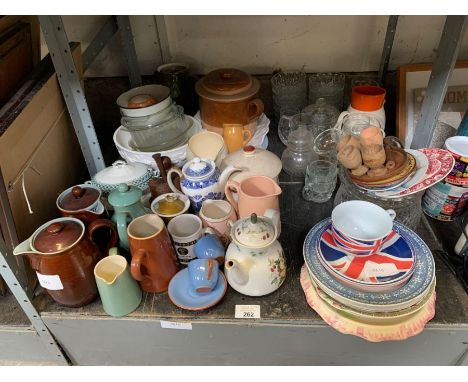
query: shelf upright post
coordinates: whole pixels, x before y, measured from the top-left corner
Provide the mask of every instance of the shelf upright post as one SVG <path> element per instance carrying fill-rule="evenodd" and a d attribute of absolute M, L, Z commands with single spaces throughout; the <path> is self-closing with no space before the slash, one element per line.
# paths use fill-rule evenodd
<path fill-rule="evenodd" d="M 119 30 L 126 59 L 127 63 L 130 85 L 132 88 L 137 87 L 142 85 L 142 81 L 139 66 L 135 49 L 134 42 L 129 16 L 119 15 L 115 16 L 117 24 Z"/>
<path fill-rule="evenodd" d="M 414 133 L 414 136 L 411 145 L 411 149 L 418 149 L 428 147 L 437 124 L 438 118 L 447 89 L 449 80 L 452 74 L 454 66 L 456 62 L 464 30 L 466 24 L 467 16 L 447 16 L 435 59 L 424 99 L 422 104 L 421 111 Z"/>
<path fill-rule="evenodd" d="M 0 275 L 5 281 L 21 307 L 27 316 L 45 347 L 50 353 L 55 363 L 62 365 L 68 365 L 67 359 L 44 323 L 31 301 L 33 295 L 32 291 L 27 291 L 27 278 L 25 281 L 18 263 L 23 258 L 18 258 L 12 254 L 13 249 L 12 246 L 17 244 L 17 237 L 13 221 L 11 218 L 11 210 L 9 206 L 7 193 L 5 188 L 3 176 L 0 169 L 0 204 L 2 213 L 0 217 L 2 232 L 9 234 L 10 245 L 7 245 L 5 238 L 0 231 Z"/>
<path fill-rule="evenodd" d="M 105 164 L 85 97 L 69 46 L 68 38 L 65 32 L 61 16 L 38 16 L 41 26 L 58 78 L 61 89 L 76 133 L 82 150 L 89 173 L 91 177 L 101 170 L 105 168 Z"/>
<path fill-rule="evenodd" d="M 398 16 L 389 16 L 384 44 L 379 69 L 378 76 L 378 80 L 381 86 L 383 86 L 387 72 L 393 45 L 395 35 L 398 21 Z"/>

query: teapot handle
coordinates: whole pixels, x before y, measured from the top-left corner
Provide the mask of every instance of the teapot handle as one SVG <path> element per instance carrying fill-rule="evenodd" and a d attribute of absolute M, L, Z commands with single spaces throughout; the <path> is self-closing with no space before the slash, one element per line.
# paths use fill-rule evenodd
<path fill-rule="evenodd" d="M 180 179 L 182 179 L 183 175 L 182 171 L 177 168 L 172 167 L 167 173 L 167 183 L 172 191 L 175 193 L 182 194 L 182 192 L 176 188 L 172 180 L 172 173 L 176 173 L 179 175 Z"/>
<path fill-rule="evenodd" d="M 266 209 L 264 213 L 264 217 L 269 218 L 271 221 L 272 219 L 273 224 L 276 229 L 277 233 L 277 237 L 279 237 L 281 233 L 281 226 L 280 215 L 279 211 L 278 211 L 274 209 Z"/>
<path fill-rule="evenodd" d="M 110 221 L 106 219 L 97 219 L 89 224 L 88 229 L 88 235 L 89 239 L 95 243 L 98 247 L 103 255 L 107 254 L 112 247 L 116 247 L 118 240 L 118 233 L 115 224 Z M 95 241 L 94 235 L 95 231 L 102 228 L 108 228 L 110 231 L 110 237 L 104 248 L 99 248 L 99 244 Z"/>
<path fill-rule="evenodd" d="M 235 193 L 239 193 L 239 183 L 235 181 L 231 180 L 228 180 L 225 186 L 225 195 L 228 201 L 234 209 L 239 217 L 238 203 L 237 203 L 234 199 L 232 195 L 233 189 Z"/>

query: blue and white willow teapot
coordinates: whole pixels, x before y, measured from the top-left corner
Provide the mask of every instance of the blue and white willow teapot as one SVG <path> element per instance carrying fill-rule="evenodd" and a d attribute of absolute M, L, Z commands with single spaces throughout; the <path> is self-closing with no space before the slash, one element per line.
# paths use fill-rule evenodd
<path fill-rule="evenodd" d="M 197 214 L 200 211 L 203 201 L 210 199 L 224 199 L 224 188 L 227 181 L 231 174 L 236 171 L 241 170 L 233 166 L 227 166 L 221 173 L 212 160 L 203 158 L 195 157 L 184 165 L 181 170 L 174 168 L 170 169 L 167 174 L 167 181 L 172 192 L 181 193 L 174 185 L 171 178 L 172 173 L 176 173 L 180 175 L 182 192 L 187 195 L 190 200 L 192 208 Z"/>

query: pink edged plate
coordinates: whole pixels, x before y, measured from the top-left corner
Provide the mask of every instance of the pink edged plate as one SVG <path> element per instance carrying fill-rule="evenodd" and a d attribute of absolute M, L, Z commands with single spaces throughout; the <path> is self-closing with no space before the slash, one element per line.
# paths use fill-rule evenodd
<path fill-rule="evenodd" d="M 419 192 L 430 187 L 444 179 L 452 170 L 455 164 L 455 160 L 449 151 L 438 148 L 424 148 L 417 150 L 426 156 L 428 160 L 428 164 L 425 175 L 416 184 L 412 184 L 410 187 L 395 193 L 395 190 L 384 192 L 379 192 L 378 195 L 385 198 L 397 198 Z"/>

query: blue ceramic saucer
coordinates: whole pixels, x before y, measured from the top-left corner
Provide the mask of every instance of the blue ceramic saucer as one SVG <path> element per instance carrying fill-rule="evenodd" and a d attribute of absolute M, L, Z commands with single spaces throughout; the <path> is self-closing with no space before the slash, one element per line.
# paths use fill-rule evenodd
<path fill-rule="evenodd" d="M 168 289 L 168 294 L 170 299 L 173 304 L 182 309 L 195 311 L 207 309 L 217 304 L 223 297 L 227 289 L 227 282 L 224 275 L 220 270 L 219 274 L 218 281 L 215 287 L 211 292 L 202 294 L 192 291 L 189 278 L 188 268 L 185 268 L 177 273 L 170 281 Z"/>

